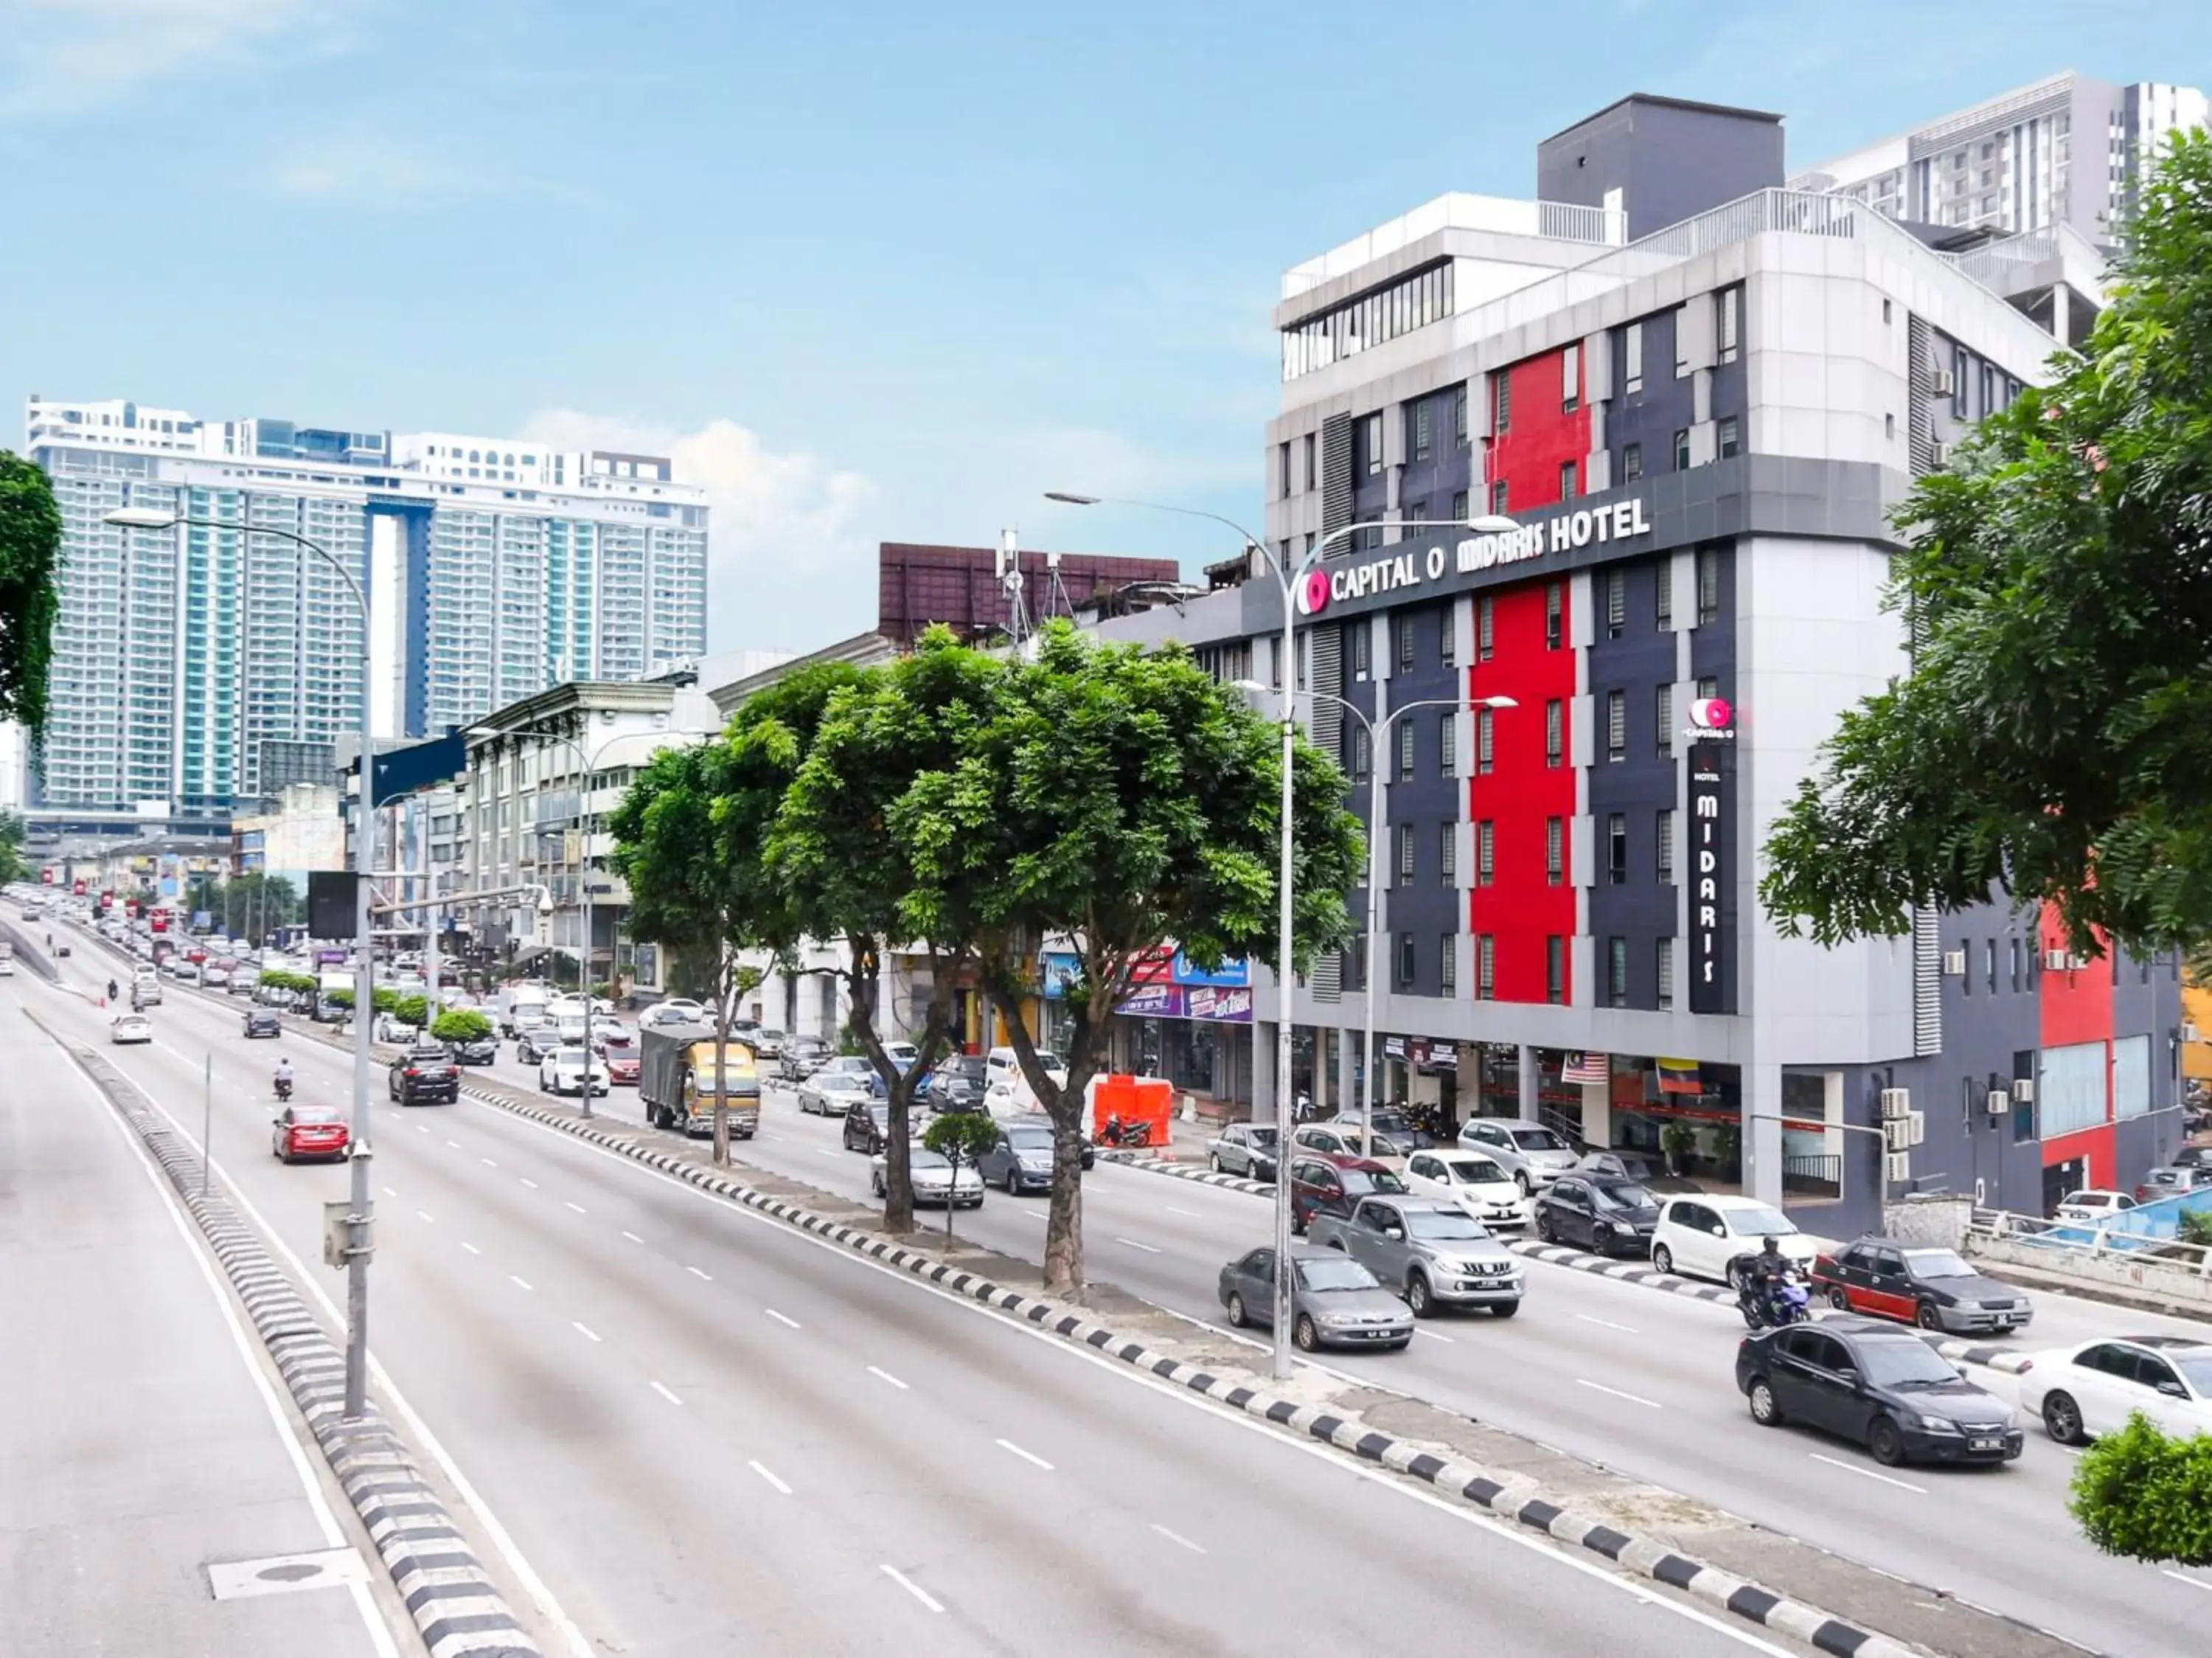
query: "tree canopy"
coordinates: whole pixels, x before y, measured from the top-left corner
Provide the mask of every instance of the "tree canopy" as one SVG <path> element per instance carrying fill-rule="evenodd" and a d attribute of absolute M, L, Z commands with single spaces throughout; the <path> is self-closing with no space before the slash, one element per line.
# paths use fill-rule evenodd
<path fill-rule="evenodd" d="M 1953 471 L 1919 479 L 1895 515 L 1908 540 L 1895 565 L 1892 601 L 1912 639 L 1911 674 L 1849 711 L 1771 836 L 1760 896 L 1781 927 L 1826 942 L 1905 931 L 1911 905 L 1968 908 L 2003 890 L 2021 902 L 2052 904 L 2077 949 L 2094 954 L 2111 938 L 2142 953 L 2212 938 L 2212 137 L 2197 131 L 2172 142 L 2149 180 L 2085 352 L 2054 355 L 2051 381 L 1979 424 Z"/>
<path fill-rule="evenodd" d="M 52 630 L 58 614 L 62 518 L 46 475 L 39 466 L 0 449 L 0 721 L 16 721 L 29 728 L 34 742 L 43 738 L 47 711 Z"/>

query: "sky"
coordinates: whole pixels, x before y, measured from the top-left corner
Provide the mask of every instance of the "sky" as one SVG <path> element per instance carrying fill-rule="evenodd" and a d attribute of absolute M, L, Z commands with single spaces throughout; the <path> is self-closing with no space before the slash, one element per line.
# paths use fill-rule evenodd
<path fill-rule="evenodd" d="M 1796 168 L 2057 70 L 2212 86 L 2205 1 L 1860 0 L 1840 10 L 1765 0 L 1555 0 L 1543 6 L 1125 1 L 1112 7 L 633 0 L 0 0 L 0 172 L 9 199 L 0 278 L 0 399 L 129 398 L 216 419 L 260 415 L 352 430 L 436 430 L 664 452 L 713 495 L 710 647 L 811 649 L 873 625 L 875 546 L 884 540 L 989 545 L 1011 527 L 1026 546 L 1181 558 L 1187 571 L 1237 552 L 1234 536 L 1194 520 L 1043 502 L 1045 490 L 1137 497 L 1257 520 L 1265 434 L 1280 387 L 1269 317 L 1282 271 L 1447 190 L 1531 197 L 1537 141 L 1632 90 L 1778 111 Z"/>

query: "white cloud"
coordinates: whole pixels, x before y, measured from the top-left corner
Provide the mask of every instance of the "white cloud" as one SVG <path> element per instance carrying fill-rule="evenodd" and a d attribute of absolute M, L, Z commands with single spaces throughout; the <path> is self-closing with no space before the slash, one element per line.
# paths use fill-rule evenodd
<path fill-rule="evenodd" d="M 10 0 L 0 40 L 0 113 L 13 117 L 75 113 L 107 105 L 150 85 L 254 64 L 276 45 L 331 45 L 341 39 L 362 0 Z"/>
<path fill-rule="evenodd" d="M 532 416 L 520 436 L 562 449 L 605 448 L 667 456 L 678 480 L 705 487 L 710 500 L 709 629 L 713 649 L 763 644 L 811 649 L 836 636 L 819 631 L 828 623 L 849 634 L 866 627 L 874 615 L 873 550 L 857 521 L 877 492 L 870 479 L 804 452 L 779 453 L 768 448 L 756 432 L 725 418 L 693 431 L 568 410 L 549 410 Z"/>

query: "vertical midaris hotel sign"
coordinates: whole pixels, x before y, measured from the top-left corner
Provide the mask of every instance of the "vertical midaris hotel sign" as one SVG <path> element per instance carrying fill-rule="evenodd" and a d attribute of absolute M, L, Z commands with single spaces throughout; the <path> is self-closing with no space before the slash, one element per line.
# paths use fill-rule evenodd
<path fill-rule="evenodd" d="M 1300 613 L 1315 616 L 1334 603 L 1351 602 L 1442 582 L 1450 575 L 1466 575 L 1588 547 L 1636 539 L 1651 534 L 1647 500 L 1641 496 L 1601 506 L 1577 509 L 1504 533 L 1468 536 L 1449 550 L 1442 545 L 1392 552 L 1367 561 L 1309 570 L 1298 591 Z"/>

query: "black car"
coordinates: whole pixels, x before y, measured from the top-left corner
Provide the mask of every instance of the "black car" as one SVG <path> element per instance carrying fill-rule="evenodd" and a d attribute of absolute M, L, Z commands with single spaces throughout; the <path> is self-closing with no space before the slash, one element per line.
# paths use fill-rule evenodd
<path fill-rule="evenodd" d="M 779 1058 L 778 1073 L 786 1081 L 804 1082 L 836 1056 L 830 1045 L 821 1039 L 808 1035 L 787 1039 Z"/>
<path fill-rule="evenodd" d="M 1660 1210 L 1657 1199 L 1648 1189 L 1632 1179 L 1578 1172 L 1562 1176 L 1538 1195 L 1534 1204 L 1534 1224 L 1538 1237 L 1547 1242 L 1570 1245 L 1607 1255 L 1648 1256 Z"/>
<path fill-rule="evenodd" d="M 483 1037 L 453 1041 L 447 1045 L 450 1058 L 458 1064 L 489 1065 L 495 1064 L 498 1057 L 499 1045 L 495 1035 L 487 1035 Z"/>
<path fill-rule="evenodd" d="M 2004 1332 L 2026 1327 L 2033 1317 L 2033 1305 L 2023 1292 L 1978 1272 L 1949 1247 L 1911 1244 L 1869 1234 L 1814 1260 L 1809 1274 L 1813 1289 L 1838 1311 L 1900 1320 L 1929 1330 L 1960 1333 Z"/>
<path fill-rule="evenodd" d="M 248 1039 L 281 1038 L 283 1033 L 283 1025 L 280 1015 L 273 1009 L 254 1008 L 246 1013 L 243 1024 L 244 1036 Z"/>
<path fill-rule="evenodd" d="M 872 1156 L 884 1149 L 888 1143 L 888 1123 L 889 1107 L 887 1102 L 870 1101 L 853 1104 L 848 1110 L 842 1127 L 842 1143 L 846 1150 L 861 1152 Z"/>
<path fill-rule="evenodd" d="M 533 1067 L 540 1064 L 544 1058 L 562 1046 L 557 1027 L 550 1021 L 543 1023 L 526 1023 L 517 1030 L 515 1057 L 519 1062 Z"/>
<path fill-rule="evenodd" d="M 1757 1423 L 1772 1428 L 1792 1423 L 1825 1431 L 1867 1447 L 1877 1462 L 1891 1466 L 1905 1461 L 2002 1463 L 2019 1457 L 2024 1439 L 2013 1406 L 1971 1382 L 1917 1337 L 1871 1320 L 1844 1317 L 1759 1332 L 1742 1338 L 1736 1359 L 1736 1381 Z"/>
<path fill-rule="evenodd" d="M 978 1110 L 983 1106 L 988 1079 L 986 1061 L 978 1055 L 954 1055 L 941 1062 L 925 1080 L 921 1094 L 934 1110 Z"/>
<path fill-rule="evenodd" d="M 424 1102 L 453 1103 L 458 1100 L 459 1070 L 441 1043 L 416 1044 L 392 1063 L 388 1076 L 388 1090 L 391 1099 L 406 1106 Z"/>

